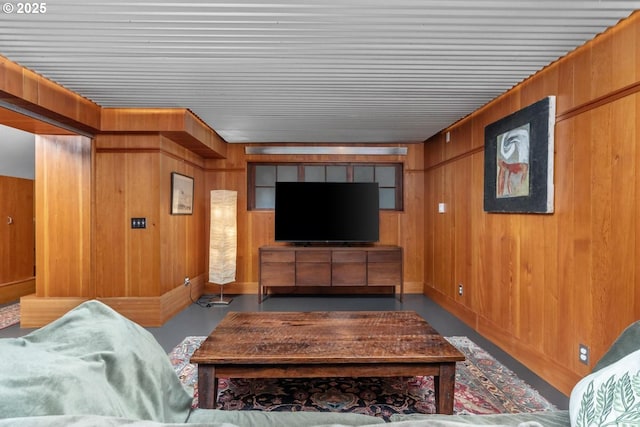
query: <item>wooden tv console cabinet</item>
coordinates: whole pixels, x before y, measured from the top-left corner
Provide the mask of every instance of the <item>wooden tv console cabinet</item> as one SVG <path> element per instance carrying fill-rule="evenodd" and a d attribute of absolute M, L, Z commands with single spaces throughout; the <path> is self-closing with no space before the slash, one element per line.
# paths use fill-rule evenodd
<path fill-rule="evenodd" d="M 296 246 L 264 246 L 259 248 L 259 301 L 262 302 L 269 289 L 275 287 L 313 287 L 318 290 L 324 287 L 393 287 L 394 293 L 397 285 L 400 289 L 399 300 L 403 301 L 403 261 L 402 248 L 395 246 L 356 246 L 352 247 Z"/>

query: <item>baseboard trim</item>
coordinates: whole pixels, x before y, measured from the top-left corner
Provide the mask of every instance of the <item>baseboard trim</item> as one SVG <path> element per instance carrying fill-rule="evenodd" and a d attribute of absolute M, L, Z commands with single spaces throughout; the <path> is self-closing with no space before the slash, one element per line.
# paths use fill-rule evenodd
<path fill-rule="evenodd" d="M 191 304 L 191 298 L 196 299 L 201 296 L 204 286 L 204 275 L 192 279 L 190 287 L 181 285 L 160 296 L 138 297 L 103 297 L 94 298 L 109 306 L 124 316 L 144 327 L 160 327 L 179 312 Z M 60 317 L 73 308 L 90 299 L 85 297 L 38 297 L 33 294 L 21 298 L 21 318 L 20 327 L 25 328 L 35 328 L 43 326 Z"/>
<path fill-rule="evenodd" d="M 35 277 L 31 277 L 26 279 L 5 283 L 0 284 L 0 304 L 8 303 L 19 300 L 23 296 L 35 293 Z"/>

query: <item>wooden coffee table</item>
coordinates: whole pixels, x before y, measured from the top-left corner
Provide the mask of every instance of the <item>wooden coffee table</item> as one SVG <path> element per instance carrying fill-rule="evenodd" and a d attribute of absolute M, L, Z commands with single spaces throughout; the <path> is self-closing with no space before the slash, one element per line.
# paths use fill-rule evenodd
<path fill-rule="evenodd" d="M 204 408 L 216 408 L 219 378 L 279 378 L 433 376 L 437 413 L 453 414 L 455 371 L 456 362 L 466 358 L 414 311 L 353 312 L 335 311 L 329 312 L 229 312 L 191 357 L 191 362 L 198 364 L 199 407 Z"/>

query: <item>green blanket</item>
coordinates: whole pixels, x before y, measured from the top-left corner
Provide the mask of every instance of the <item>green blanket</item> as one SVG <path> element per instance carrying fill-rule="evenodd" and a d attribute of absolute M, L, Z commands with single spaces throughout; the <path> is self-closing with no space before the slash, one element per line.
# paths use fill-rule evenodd
<path fill-rule="evenodd" d="M 163 422 L 183 422 L 188 418 L 192 397 L 182 386 L 162 348 L 148 331 L 98 301 L 88 301 L 48 325 L 20 338 L 0 339 L 0 418 L 54 415 L 103 415 Z"/>

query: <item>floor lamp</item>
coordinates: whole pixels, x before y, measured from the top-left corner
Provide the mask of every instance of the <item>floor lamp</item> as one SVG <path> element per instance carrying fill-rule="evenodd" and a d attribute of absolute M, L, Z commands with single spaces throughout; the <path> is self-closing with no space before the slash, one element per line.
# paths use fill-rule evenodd
<path fill-rule="evenodd" d="M 232 299 L 224 297 L 223 292 L 224 285 L 235 281 L 237 246 L 237 192 L 226 190 L 212 190 L 211 195 L 210 237 L 209 282 L 220 285 L 220 297 L 210 301 L 211 304 L 229 304 Z"/>

